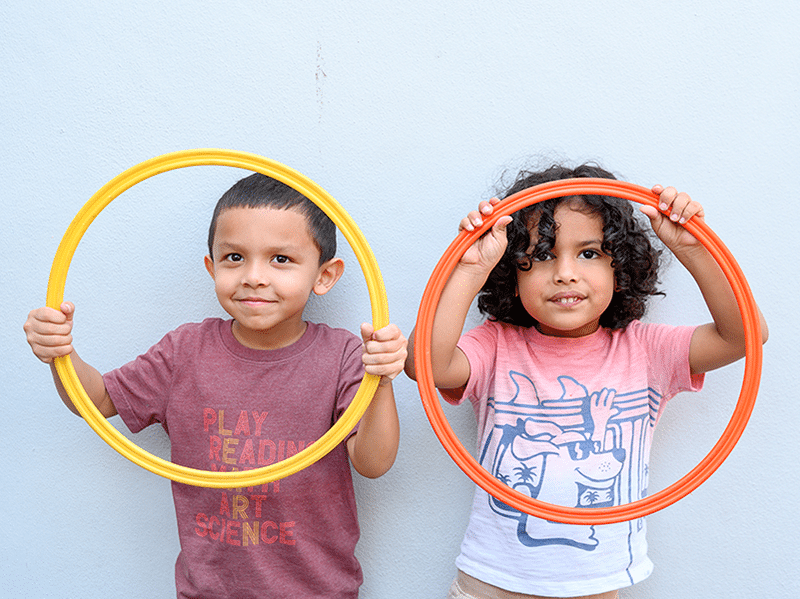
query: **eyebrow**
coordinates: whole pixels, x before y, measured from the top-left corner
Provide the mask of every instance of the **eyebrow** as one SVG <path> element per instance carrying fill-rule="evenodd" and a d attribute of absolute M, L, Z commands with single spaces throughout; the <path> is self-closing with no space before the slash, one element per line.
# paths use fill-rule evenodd
<path fill-rule="evenodd" d="M 246 244 L 239 244 L 235 242 L 225 241 L 220 241 L 218 244 L 218 248 L 220 252 L 236 252 L 241 253 L 247 251 L 248 248 Z M 265 248 L 268 253 L 281 254 L 289 254 L 299 252 L 299 246 L 291 244 L 287 244 L 285 245 L 276 245 Z"/>
<path fill-rule="evenodd" d="M 216 242 L 217 249 L 221 251 L 237 251 L 243 248 L 239 245 L 234 243 L 221 241 L 223 242 Z"/>

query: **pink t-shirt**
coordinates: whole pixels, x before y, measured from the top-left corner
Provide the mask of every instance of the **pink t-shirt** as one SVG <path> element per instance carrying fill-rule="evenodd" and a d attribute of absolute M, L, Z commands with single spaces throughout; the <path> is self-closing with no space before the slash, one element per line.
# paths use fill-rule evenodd
<path fill-rule="evenodd" d="M 177 328 L 137 359 L 103 376 L 106 387 L 122 419 L 134 433 L 153 423 L 161 423 L 170 437 L 173 462 L 198 469 L 223 471 L 251 469 L 280 461 L 298 452 L 320 438 L 349 406 L 363 375 L 360 339 L 346 331 L 311 322 L 302 338 L 291 346 L 275 350 L 253 350 L 242 345 L 232 336 L 231 320 L 209 319 Z M 344 441 L 315 464 L 282 480 L 252 488 L 236 489 L 211 489 L 172 483 L 181 548 L 175 568 L 178 597 L 229 598 L 356 598 L 363 576 L 354 552 L 359 532 L 350 466 Z"/>
<path fill-rule="evenodd" d="M 478 419 L 478 458 L 484 468 L 513 488 L 545 502 L 574 507 L 606 507 L 641 499 L 647 494 L 649 453 L 654 429 L 668 400 L 678 392 L 700 390 L 704 377 L 690 375 L 689 348 L 694 328 L 632 322 L 624 332 L 601 329 L 585 338 L 569 339 L 545 336 L 534 329 L 489 321 L 464 335 L 458 344 L 470 362 L 470 377 L 462 396 L 458 390 L 441 391 L 451 404 L 470 399 Z M 565 525 L 528 516 L 495 499 L 478 488 L 457 566 L 475 578 L 513 592 L 553 596 L 572 596 L 599 593 L 634 584 L 649 575 L 653 567 L 647 555 L 644 520 L 597 526 Z"/>

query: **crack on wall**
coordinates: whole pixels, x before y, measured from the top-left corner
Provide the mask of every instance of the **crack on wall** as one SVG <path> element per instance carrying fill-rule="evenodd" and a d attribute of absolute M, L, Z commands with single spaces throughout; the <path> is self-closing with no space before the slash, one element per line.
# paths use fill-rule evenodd
<path fill-rule="evenodd" d="M 317 41 L 316 67 L 315 74 L 316 96 L 319 112 L 318 122 L 321 124 L 324 105 L 324 84 L 327 77 L 324 68 L 324 59 L 323 59 L 321 42 Z"/>

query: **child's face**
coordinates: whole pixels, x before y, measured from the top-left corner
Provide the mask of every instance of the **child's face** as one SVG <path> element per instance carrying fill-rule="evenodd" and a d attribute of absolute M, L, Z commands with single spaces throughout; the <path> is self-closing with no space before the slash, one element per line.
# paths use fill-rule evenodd
<path fill-rule="evenodd" d="M 555 244 L 548 255 L 534 258 L 528 271 L 519 270 L 517 291 L 526 310 L 538 323 L 539 330 L 546 335 L 561 337 L 579 337 L 593 333 L 598 329 L 600 317 L 610 304 L 615 288 L 615 278 L 611 257 L 602 252 L 603 226 L 600 216 L 581 212 L 578 205 L 566 201 L 556 208 L 554 217 L 557 224 Z M 532 248 L 538 239 L 537 222 L 530 224 Z"/>
<path fill-rule="evenodd" d="M 305 216 L 296 211 L 260 207 L 256 208 L 231 208 L 219 214 L 213 245 L 213 257 L 205 256 L 206 268 L 214 280 L 216 293 L 220 304 L 234 318 L 233 331 L 235 336 L 243 345 L 259 349 L 274 349 L 289 345 L 299 339 L 306 327 L 302 314 L 311 292 L 322 294 L 328 291 L 339 278 L 343 264 L 337 258 L 319 265 L 320 253 L 309 232 Z"/>

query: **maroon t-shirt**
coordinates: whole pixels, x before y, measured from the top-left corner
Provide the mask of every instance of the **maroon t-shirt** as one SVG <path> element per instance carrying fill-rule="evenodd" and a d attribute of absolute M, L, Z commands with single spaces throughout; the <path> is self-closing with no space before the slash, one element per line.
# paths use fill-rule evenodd
<path fill-rule="evenodd" d="M 104 375 L 105 386 L 125 424 L 134 432 L 160 422 L 170 437 L 172 462 L 198 469 L 224 471 L 251 469 L 283 460 L 318 440 L 347 408 L 355 394 L 363 374 L 360 339 L 348 331 L 310 322 L 304 336 L 291 346 L 275 350 L 255 350 L 242 345 L 232 336 L 232 320 L 211 319 L 178 327 L 136 360 Z M 344 441 L 314 465 L 284 479 L 256 487 L 240 489 L 209 489 L 172 482 L 181 548 L 176 564 L 176 583 L 178 598 L 356 598 L 363 577 L 354 553 L 359 531 L 351 473 Z"/>

